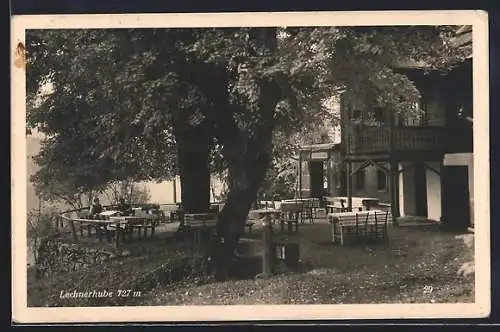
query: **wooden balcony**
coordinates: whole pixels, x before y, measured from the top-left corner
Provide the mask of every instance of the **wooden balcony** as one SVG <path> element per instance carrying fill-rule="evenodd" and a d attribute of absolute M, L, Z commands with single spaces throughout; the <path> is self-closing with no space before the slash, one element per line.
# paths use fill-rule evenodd
<path fill-rule="evenodd" d="M 390 127 L 360 127 L 354 126 L 349 129 L 348 140 L 349 138 L 348 152 L 352 154 L 367 153 L 383 153 L 406 152 L 438 152 L 444 150 L 445 144 L 444 128 L 436 127 L 395 127 L 391 129 Z M 391 133 L 392 135 L 393 143 L 391 148 Z"/>

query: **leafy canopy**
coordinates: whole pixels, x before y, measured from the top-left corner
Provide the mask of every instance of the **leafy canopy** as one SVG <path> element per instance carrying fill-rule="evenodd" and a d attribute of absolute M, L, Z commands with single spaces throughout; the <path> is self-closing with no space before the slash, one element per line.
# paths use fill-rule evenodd
<path fill-rule="evenodd" d="M 456 27 L 410 26 L 403 27 L 244 28 L 162 29 L 31 30 L 27 32 L 28 69 L 27 74 L 28 129 L 36 128 L 46 136 L 37 161 L 42 168 L 35 178 L 41 190 L 52 190 L 51 182 L 72 183 L 70 189 L 86 190 L 99 188 L 111 181 L 119 181 L 131 177 L 138 180 L 167 179 L 176 173 L 176 140 L 174 130 L 180 119 L 187 119 L 181 125 L 194 128 L 208 122 L 214 139 L 212 167 L 220 170 L 227 166 L 222 157 L 223 148 L 261 135 L 263 126 L 270 126 L 282 136 L 281 142 L 302 135 L 323 121 L 335 121 L 335 116 L 324 103 L 325 99 L 346 90 L 361 98 L 374 98 L 383 106 L 398 112 L 409 110 L 420 94 L 408 78 L 393 68 L 403 62 L 423 63 L 429 68 L 444 68 L 466 57 L 471 50 L 456 50 L 450 45 Z M 269 89 L 269 81 L 278 84 L 279 94 L 275 107 L 263 107 L 262 91 Z M 50 93 L 42 93 L 49 86 Z"/>

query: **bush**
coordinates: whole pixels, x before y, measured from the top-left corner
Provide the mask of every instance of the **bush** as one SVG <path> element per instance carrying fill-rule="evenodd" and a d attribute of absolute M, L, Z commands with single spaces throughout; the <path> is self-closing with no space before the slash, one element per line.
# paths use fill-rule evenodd
<path fill-rule="evenodd" d="M 159 204 L 147 203 L 146 204 L 142 204 L 140 205 L 141 209 L 145 211 L 154 210 L 160 210 L 160 206 Z"/>
<path fill-rule="evenodd" d="M 205 259 L 198 255 L 183 248 L 171 248 L 168 254 L 149 255 L 117 259 L 101 265 L 95 265 L 82 270 L 66 273 L 57 274 L 50 278 L 45 278 L 28 283 L 28 306 L 110 306 L 137 305 L 157 287 L 175 288 L 178 283 L 202 280 L 205 272 Z M 65 292 L 93 290 L 113 292 L 115 296 L 103 298 L 59 298 L 61 289 Z M 141 292 L 141 297 L 121 297 L 117 295 L 118 290 L 129 290 Z"/>
<path fill-rule="evenodd" d="M 44 241 L 46 239 L 55 234 L 56 230 L 55 226 L 58 219 L 60 215 L 55 211 L 49 211 L 37 212 L 30 211 L 27 216 L 27 232 L 28 244 L 31 250 L 31 254 L 33 255 L 35 262 L 37 262 L 38 256 L 38 251 L 40 246 Z"/>

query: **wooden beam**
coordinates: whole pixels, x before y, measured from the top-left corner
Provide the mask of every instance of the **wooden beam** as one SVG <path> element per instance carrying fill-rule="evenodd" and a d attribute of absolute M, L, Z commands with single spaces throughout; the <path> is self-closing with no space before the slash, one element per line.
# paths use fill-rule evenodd
<path fill-rule="evenodd" d="M 390 187 L 391 209 L 391 213 L 395 221 L 399 214 L 398 188 L 397 181 L 398 183 L 397 163 L 393 160 L 391 160 L 390 167 Z M 397 223 L 395 222 L 395 226 L 397 226 Z"/>
<path fill-rule="evenodd" d="M 423 163 L 424 167 L 424 168 L 428 169 L 434 173 L 440 176 L 441 174 L 439 173 L 441 172 L 433 168 L 425 163 Z"/>
<path fill-rule="evenodd" d="M 351 175 L 353 175 L 357 172 L 369 166 L 374 166 L 375 168 L 383 170 L 386 173 L 390 173 L 390 170 L 387 168 L 381 165 L 377 162 L 375 162 L 372 160 L 368 160 L 366 161 L 365 161 L 358 167 L 351 172 Z"/>
<path fill-rule="evenodd" d="M 298 163 L 299 163 L 298 167 L 299 167 L 298 171 L 299 183 L 298 182 L 299 190 L 299 198 L 302 198 L 302 154 L 300 154 Z"/>
<path fill-rule="evenodd" d="M 404 167 L 402 168 L 397 170 L 398 175 L 399 174 L 405 172 L 408 168 L 407 166 L 406 168 Z"/>
<path fill-rule="evenodd" d="M 352 174 L 351 176 L 352 170 L 352 163 L 349 161 L 347 161 L 346 181 L 347 186 L 348 210 L 352 212 Z"/>
<path fill-rule="evenodd" d="M 353 170 L 352 170 L 351 170 L 350 174 L 351 176 L 358 172 L 360 170 L 365 168 L 370 165 L 371 161 L 369 160 L 367 160 L 363 162 L 360 166 Z M 352 169 L 352 166 L 351 168 Z"/>
<path fill-rule="evenodd" d="M 389 174 L 390 173 L 390 169 L 383 166 L 376 162 L 370 161 L 370 164 L 376 168 L 379 169 L 383 170 L 386 174 Z"/>

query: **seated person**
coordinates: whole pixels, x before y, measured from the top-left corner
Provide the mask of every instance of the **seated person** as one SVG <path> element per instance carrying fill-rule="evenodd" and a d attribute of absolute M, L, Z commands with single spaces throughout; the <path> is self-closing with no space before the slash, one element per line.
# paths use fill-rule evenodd
<path fill-rule="evenodd" d="M 103 208 L 101 204 L 100 203 L 98 198 L 94 198 L 93 201 L 93 202 L 90 207 L 90 212 L 89 210 L 90 215 L 96 215 L 100 214 L 103 210 Z"/>
<path fill-rule="evenodd" d="M 126 203 L 124 198 L 120 198 L 118 208 L 118 210 L 121 216 L 128 216 L 132 215 L 133 211 L 131 205 Z"/>

